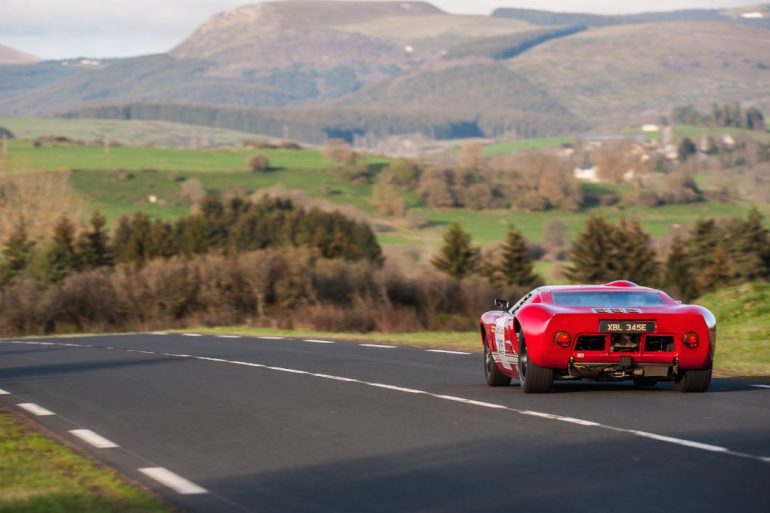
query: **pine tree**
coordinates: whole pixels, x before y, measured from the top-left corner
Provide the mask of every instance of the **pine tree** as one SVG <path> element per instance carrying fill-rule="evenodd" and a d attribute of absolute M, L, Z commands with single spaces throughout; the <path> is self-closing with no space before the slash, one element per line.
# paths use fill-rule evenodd
<path fill-rule="evenodd" d="M 109 244 L 109 235 L 106 229 L 106 218 L 97 210 L 95 210 L 90 220 L 90 229 L 80 235 L 77 245 L 78 260 L 83 268 L 93 268 L 109 266 L 113 265 L 113 258 Z"/>
<path fill-rule="evenodd" d="M 133 227 L 130 219 L 127 215 L 123 215 L 118 219 L 118 223 L 112 238 L 111 252 L 116 262 L 124 263 L 129 261 L 129 244 L 133 236 Z"/>
<path fill-rule="evenodd" d="M 462 229 L 458 222 L 454 222 L 444 235 L 444 245 L 439 254 L 432 259 L 432 263 L 438 270 L 447 274 L 456 279 L 461 279 L 474 273 L 478 270 L 480 249 L 472 245 L 471 240 L 471 236 Z"/>
<path fill-rule="evenodd" d="M 700 292 L 703 293 L 712 291 L 720 287 L 731 284 L 734 273 L 733 265 L 725 249 L 721 245 L 715 250 L 713 262 L 709 266 L 705 268 L 701 274 L 700 285 Z"/>
<path fill-rule="evenodd" d="M 138 212 L 134 214 L 131 224 L 131 236 L 127 244 L 125 256 L 127 261 L 142 265 L 152 257 L 153 253 L 152 241 L 150 236 L 151 224 L 147 215 L 142 212 Z"/>
<path fill-rule="evenodd" d="M 76 248 L 75 247 L 75 225 L 66 217 L 62 217 L 55 227 L 54 230 L 53 240 L 46 255 L 47 270 L 46 275 L 48 281 L 56 283 L 62 280 L 74 270 L 78 267 Z"/>
<path fill-rule="evenodd" d="M 696 273 L 695 279 L 699 293 L 704 293 L 712 288 L 712 279 L 707 279 L 704 274 L 705 270 L 713 267 L 716 260 L 717 250 L 720 249 L 724 250 L 723 245 L 725 234 L 717 225 L 714 219 L 699 219 L 692 228 L 688 240 L 688 252 L 691 264 Z M 725 252 L 724 256 L 725 260 L 729 261 L 729 257 Z"/>
<path fill-rule="evenodd" d="M 656 253 L 652 248 L 649 235 L 644 232 L 637 220 L 628 222 L 623 218 L 618 227 L 618 235 L 621 242 L 614 246 L 611 252 L 614 256 L 611 262 L 615 267 L 615 272 L 611 279 L 626 279 L 641 285 L 654 286 L 658 285 L 659 266 Z"/>
<path fill-rule="evenodd" d="M 606 282 L 613 272 L 611 260 L 612 248 L 618 235 L 618 229 L 606 222 L 602 217 L 590 216 L 584 230 L 573 243 L 569 251 L 570 265 L 565 268 L 565 275 L 571 282 L 589 284 Z"/>
<path fill-rule="evenodd" d="M 501 247 L 499 258 L 492 265 L 492 281 L 512 287 L 534 287 L 542 284 L 542 278 L 534 272 L 533 264 L 528 245 L 520 232 L 514 228 L 510 227 L 505 241 Z"/>
<path fill-rule="evenodd" d="M 22 217 L 9 238 L 5 243 L 3 249 L 3 255 L 5 262 L 5 278 L 9 279 L 23 272 L 28 266 L 32 258 L 35 245 L 34 241 L 30 241 L 27 229 L 26 220 Z"/>
<path fill-rule="evenodd" d="M 678 235 L 673 239 L 671 250 L 667 259 L 665 269 L 665 286 L 674 296 L 679 297 L 684 301 L 688 302 L 696 298 L 699 294 L 694 277 L 693 268 L 688 254 L 686 242 Z"/>
<path fill-rule="evenodd" d="M 762 214 L 754 207 L 750 211 L 746 220 L 736 220 L 731 226 L 728 253 L 732 260 L 736 278 L 741 281 L 755 281 L 770 278 L 770 232 L 764 227 Z"/>
<path fill-rule="evenodd" d="M 150 234 L 151 246 L 153 250 L 152 257 L 156 257 L 169 258 L 178 254 L 178 249 L 177 242 L 174 236 L 172 225 L 157 219 L 151 224 Z"/>

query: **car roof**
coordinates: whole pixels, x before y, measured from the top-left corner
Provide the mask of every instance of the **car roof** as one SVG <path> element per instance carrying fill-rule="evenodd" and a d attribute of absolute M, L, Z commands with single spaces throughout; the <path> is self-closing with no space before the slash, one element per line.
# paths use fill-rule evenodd
<path fill-rule="evenodd" d="M 557 285 L 540 287 L 537 291 L 546 293 L 561 292 L 648 292 L 659 293 L 659 290 L 647 287 L 639 286 L 631 282 L 620 280 L 601 285 Z"/>

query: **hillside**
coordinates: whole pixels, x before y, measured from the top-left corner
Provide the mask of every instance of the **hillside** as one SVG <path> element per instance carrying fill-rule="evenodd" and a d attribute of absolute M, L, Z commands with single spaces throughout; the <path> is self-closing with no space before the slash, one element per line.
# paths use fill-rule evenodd
<path fill-rule="evenodd" d="M 40 59 L 34 56 L 9 47 L 4 45 L 0 44 L 0 65 L 17 64 L 32 64 L 40 61 Z"/>
<path fill-rule="evenodd" d="M 770 33 L 763 25 L 770 17 L 767 6 L 725 10 L 696 10 L 609 17 L 519 10 L 498 10 L 494 17 L 451 15 L 425 2 L 356 2 L 291 0 L 250 5 L 212 16 L 168 54 L 104 61 L 93 67 L 56 61 L 0 67 L 0 116 L 60 115 L 181 122 L 281 136 L 287 127 L 295 137 L 318 144 L 328 137 L 380 137 L 418 133 L 424 138 L 557 136 L 592 129 L 614 128 L 658 120 L 675 106 L 693 103 L 702 108 L 713 103 L 744 102 L 770 109 Z"/>
<path fill-rule="evenodd" d="M 594 29 L 543 44 L 508 62 L 510 68 L 543 89 L 577 116 L 592 120 L 598 125 L 617 126 L 630 120 L 652 119 L 678 105 L 694 104 L 705 108 L 713 102 L 739 102 L 752 100 L 764 108 L 770 107 L 770 32 L 763 29 L 719 22 L 668 22 L 612 26 Z"/>

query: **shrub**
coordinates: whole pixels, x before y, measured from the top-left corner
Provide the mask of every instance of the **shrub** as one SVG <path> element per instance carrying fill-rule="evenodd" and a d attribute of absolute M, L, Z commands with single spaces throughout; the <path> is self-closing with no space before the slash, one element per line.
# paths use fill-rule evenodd
<path fill-rule="evenodd" d="M 267 156 L 261 153 L 250 156 L 247 160 L 246 164 L 249 171 L 256 172 L 266 172 L 270 170 L 270 164 L 269 160 Z"/>

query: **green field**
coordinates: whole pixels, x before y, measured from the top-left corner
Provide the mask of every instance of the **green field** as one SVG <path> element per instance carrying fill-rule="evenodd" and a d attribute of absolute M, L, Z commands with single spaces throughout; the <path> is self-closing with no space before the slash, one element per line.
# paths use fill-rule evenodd
<path fill-rule="evenodd" d="M 334 204 L 346 208 L 352 207 L 373 219 L 378 228 L 380 242 L 387 246 L 409 246 L 421 252 L 426 260 L 440 244 L 443 231 L 453 222 L 458 222 L 471 233 L 477 244 L 488 245 L 502 240 L 509 225 L 517 227 L 533 242 L 542 243 L 544 231 L 549 222 L 559 220 L 565 224 L 571 237 L 579 234 L 589 214 L 600 214 L 614 222 L 621 218 L 638 219 L 646 231 L 655 237 L 667 234 L 673 225 L 690 225 L 700 218 L 743 216 L 751 208 L 750 204 L 706 202 L 689 205 L 672 205 L 656 208 L 614 206 L 573 212 L 529 212 L 510 210 L 437 209 L 417 207 L 428 223 L 421 229 L 409 228 L 404 218 L 380 217 L 371 202 L 372 187 L 365 182 L 351 183 L 350 176 L 337 170 L 317 149 L 289 150 L 248 150 L 239 148 L 195 149 L 136 147 L 64 146 L 34 148 L 30 141 L 14 140 L 8 144 L 8 157 L 0 165 L 12 173 L 25 173 L 46 170 L 71 170 L 71 182 L 89 209 L 99 207 L 113 224 L 120 215 L 143 210 L 155 218 L 172 219 L 189 213 L 191 205 L 181 192 L 187 180 L 197 179 L 207 191 L 220 194 L 235 192 L 249 194 L 271 188 L 302 191 L 312 205 Z M 246 159 L 258 151 L 270 158 L 272 170 L 264 173 L 246 172 Z M 403 196 L 408 206 L 417 206 L 419 201 L 413 190 Z M 386 158 L 368 157 L 368 164 L 374 169 L 387 163 Z M 539 268 L 549 280 L 551 265 L 542 262 Z M 536 146 L 558 141 L 541 139 L 529 142 Z M 760 210 L 770 217 L 770 205 L 759 205 Z M 586 189 L 598 186 L 585 184 Z"/>
<path fill-rule="evenodd" d="M 9 129 L 20 139 L 32 139 L 54 135 L 82 141 L 111 140 L 126 145 L 138 146 L 149 145 L 179 147 L 212 146 L 241 146 L 244 140 L 261 139 L 257 135 L 245 132 L 208 127 L 160 121 L 39 118 L 0 117 L 0 126 Z"/>
<path fill-rule="evenodd" d="M 169 512 L 173 510 L 156 498 L 128 483 L 115 471 L 81 456 L 43 436 L 34 430 L 24 421 L 0 409 L 0 513 L 152 513 Z"/>

